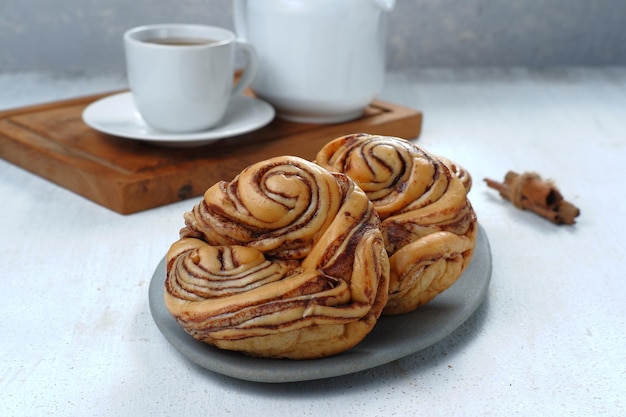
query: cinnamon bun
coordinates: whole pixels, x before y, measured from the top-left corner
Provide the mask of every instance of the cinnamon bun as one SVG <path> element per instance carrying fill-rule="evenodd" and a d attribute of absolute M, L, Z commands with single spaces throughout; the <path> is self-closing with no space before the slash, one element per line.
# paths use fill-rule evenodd
<path fill-rule="evenodd" d="M 185 226 L 180 233 L 180 239 L 172 245 L 167 255 L 165 303 L 169 311 L 192 337 L 220 348 L 242 352 L 252 356 L 297 359 L 312 359 L 336 354 L 352 347 L 362 340 L 374 326 L 388 300 L 389 264 L 377 214 L 364 192 L 345 174 L 331 172 L 313 163 L 297 157 L 283 156 L 262 161 L 245 169 L 230 182 L 219 182 L 207 190 L 203 199 L 184 215 Z"/>
<path fill-rule="evenodd" d="M 390 262 L 389 299 L 383 313 L 391 315 L 409 312 L 430 301 L 438 294 L 450 287 L 468 266 L 473 254 L 477 231 L 477 217 L 467 196 L 471 186 L 471 175 L 459 165 L 430 153 L 410 141 L 393 137 L 362 134 L 354 134 L 338 138 L 328 143 L 317 154 L 316 161 L 319 165 L 333 172 L 345 173 L 361 187 L 372 202 L 381 219 L 381 228 Z"/>

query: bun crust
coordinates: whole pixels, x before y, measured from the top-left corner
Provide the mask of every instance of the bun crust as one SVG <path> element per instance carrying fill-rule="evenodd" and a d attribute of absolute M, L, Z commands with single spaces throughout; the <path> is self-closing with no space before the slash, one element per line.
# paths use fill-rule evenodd
<path fill-rule="evenodd" d="M 471 175 L 460 166 L 444 158 L 437 157 L 409 141 L 393 137 L 362 134 L 355 134 L 338 138 L 330 142 L 321 149 L 316 158 L 317 164 L 333 172 L 344 173 L 354 180 L 364 191 L 372 202 L 382 221 L 381 227 L 391 267 L 389 298 L 384 314 L 399 314 L 412 311 L 430 301 L 438 294 L 450 287 L 468 266 L 473 254 L 477 231 L 477 219 L 467 195 L 471 187 Z"/>
<path fill-rule="evenodd" d="M 365 337 L 375 324 L 387 302 L 389 279 L 389 264 L 377 214 L 367 196 L 345 174 L 331 173 L 315 164 L 300 158 L 285 156 L 262 161 L 247 168 L 230 182 L 220 182 L 207 190 L 202 201 L 184 216 L 186 225 L 168 252 L 165 302 L 169 311 L 191 336 L 223 349 L 240 351 L 252 356 L 299 359 L 310 359 L 333 355 L 353 347 Z"/>

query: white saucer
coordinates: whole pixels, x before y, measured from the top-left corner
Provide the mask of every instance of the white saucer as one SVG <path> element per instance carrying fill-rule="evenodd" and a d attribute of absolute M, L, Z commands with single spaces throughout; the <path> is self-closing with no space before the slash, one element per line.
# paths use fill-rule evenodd
<path fill-rule="evenodd" d="M 160 146 L 179 147 L 201 146 L 222 139 L 243 134 L 260 128 L 272 121 L 275 115 L 274 107 L 263 101 L 249 96 L 237 96 L 233 98 L 222 121 L 217 126 L 205 131 L 186 133 L 176 133 L 160 131 L 147 125 L 137 110 L 130 92 L 125 92 L 112 95 L 99 100 L 89 105 L 82 113 L 83 121 L 89 126 L 99 131 L 112 135 L 125 138 L 146 141 Z"/>

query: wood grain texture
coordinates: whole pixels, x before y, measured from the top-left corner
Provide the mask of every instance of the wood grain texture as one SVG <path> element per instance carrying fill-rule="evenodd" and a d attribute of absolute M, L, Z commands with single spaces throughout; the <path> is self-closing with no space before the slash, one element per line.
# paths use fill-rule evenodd
<path fill-rule="evenodd" d="M 201 195 L 209 186 L 222 179 L 229 180 L 246 166 L 263 159 L 286 154 L 312 159 L 320 148 L 328 141 L 344 134 L 360 132 L 389 135 L 410 139 L 418 138 L 422 125 L 422 115 L 420 111 L 381 101 L 374 101 L 361 118 L 347 123 L 324 125 L 292 123 L 277 118 L 260 130 L 197 148 L 163 148 L 142 142 L 115 137 L 93 130 L 82 121 L 82 113 L 86 106 L 107 95 L 96 95 L 0 112 L 0 157 L 110 209 L 123 214 L 128 214 Z"/>

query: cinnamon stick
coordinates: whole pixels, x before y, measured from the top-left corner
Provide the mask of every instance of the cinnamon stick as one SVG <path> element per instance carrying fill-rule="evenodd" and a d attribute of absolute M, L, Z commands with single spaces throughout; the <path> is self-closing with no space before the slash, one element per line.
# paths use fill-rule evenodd
<path fill-rule="evenodd" d="M 575 223 L 575 218 L 580 215 L 580 210 L 571 203 L 565 200 L 562 195 L 553 182 L 543 180 L 538 174 L 531 172 L 526 172 L 522 174 L 510 171 L 506 175 L 502 183 L 486 178 L 484 180 L 489 187 L 498 191 L 502 197 L 511 202 L 519 209 L 531 211 L 545 218 L 558 225 L 566 224 L 570 225 Z"/>

